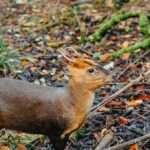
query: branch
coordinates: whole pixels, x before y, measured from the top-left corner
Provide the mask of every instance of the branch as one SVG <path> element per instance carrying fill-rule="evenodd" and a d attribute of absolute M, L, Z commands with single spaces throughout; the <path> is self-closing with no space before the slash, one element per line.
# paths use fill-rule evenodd
<path fill-rule="evenodd" d="M 119 150 L 125 147 L 132 145 L 136 143 L 138 143 L 144 140 L 149 139 L 150 139 L 150 133 L 149 133 L 145 135 L 130 141 L 117 145 L 103 150 Z"/>
<path fill-rule="evenodd" d="M 92 107 L 93 112 L 90 113 L 88 117 L 92 116 L 96 111 L 100 109 L 100 107 L 104 106 L 106 104 L 113 99 L 117 97 L 117 96 L 125 91 L 133 85 L 143 79 L 150 74 L 150 68 L 149 70 L 134 80 L 130 83 L 125 86 L 115 93 L 109 97 L 104 99 L 104 100 L 97 105 L 93 108 Z"/>
<path fill-rule="evenodd" d="M 98 145 L 95 149 L 96 150 L 100 150 L 104 148 L 112 141 L 113 137 L 113 132 L 109 132 L 111 133 L 106 134 L 102 139 Z"/>

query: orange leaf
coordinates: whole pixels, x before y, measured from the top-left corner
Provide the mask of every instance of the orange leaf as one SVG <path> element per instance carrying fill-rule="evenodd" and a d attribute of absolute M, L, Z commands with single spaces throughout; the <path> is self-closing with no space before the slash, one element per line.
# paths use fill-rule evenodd
<path fill-rule="evenodd" d="M 129 149 L 130 150 L 138 150 L 138 144 L 133 144 L 135 145 L 131 145 Z"/>
<path fill-rule="evenodd" d="M 0 146 L 0 150 L 12 150 L 7 146 Z"/>
<path fill-rule="evenodd" d="M 124 53 L 122 57 L 124 60 L 128 60 L 130 56 L 130 53 Z"/>
<path fill-rule="evenodd" d="M 102 107 L 98 110 L 101 112 L 109 112 L 110 110 L 110 109 L 103 106 L 104 107 Z"/>
<path fill-rule="evenodd" d="M 107 130 L 108 129 L 104 128 L 101 130 L 101 135 L 104 136 L 106 134 Z"/>
<path fill-rule="evenodd" d="M 25 146 L 21 144 L 17 144 L 17 150 L 27 150 L 26 146 Z"/>
<path fill-rule="evenodd" d="M 107 63 L 105 62 L 110 62 L 110 54 L 105 54 L 103 58 L 102 57 L 101 61 Z"/>
<path fill-rule="evenodd" d="M 126 101 L 125 103 L 129 106 L 136 107 L 143 103 L 143 101 L 141 100 L 134 100 L 136 101 L 132 100 L 134 101 Z"/>
<path fill-rule="evenodd" d="M 107 95 L 107 92 L 106 91 L 102 91 L 101 93 L 101 97 L 102 95 L 103 97 Z"/>
<path fill-rule="evenodd" d="M 118 122 L 119 120 L 119 123 L 123 125 L 128 124 L 128 120 L 127 119 L 123 117 L 119 117 Z"/>
<path fill-rule="evenodd" d="M 124 43 L 120 46 L 123 50 L 123 48 L 127 48 L 129 46 L 129 42 L 127 41 L 123 42 Z"/>
<path fill-rule="evenodd" d="M 150 100 L 150 94 L 140 94 L 138 97 L 139 99 Z"/>
<path fill-rule="evenodd" d="M 31 65 L 30 70 L 34 71 L 38 69 L 37 68 L 36 66 L 32 66 Z"/>
<path fill-rule="evenodd" d="M 109 38 L 114 41 L 117 39 L 115 35 L 114 35 Z"/>
<path fill-rule="evenodd" d="M 27 47 L 25 50 L 26 52 L 30 52 L 31 51 L 31 47 Z"/>
<path fill-rule="evenodd" d="M 27 65 L 28 63 L 28 61 L 26 60 L 22 60 L 21 64 L 22 66 L 23 67 Z"/>

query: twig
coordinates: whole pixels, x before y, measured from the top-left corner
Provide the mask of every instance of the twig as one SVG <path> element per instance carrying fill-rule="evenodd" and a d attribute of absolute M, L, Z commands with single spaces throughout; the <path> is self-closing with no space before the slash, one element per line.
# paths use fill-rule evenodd
<path fill-rule="evenodd" d="M 60 1 L 61 0 L 57 0 L 56 5 L 55 3 L 55 8 L 53 14 L 55 14 L 57 12 Z"/>
<path fill-rule="evenodd" d="M 116 79 L 117 80 L 131 67 L 136 63 L 142 58 L 148 54 L 150 53 L 150 50 L 149 50 L 147 51 L 143 54 L 144 55 L 139 56 L 139 58 L 125 68 L 122 72 Z"/>
<path fill-rule="evenodd" d="M 124 147 L 126 147 L 132 145 L 136 143 L 138 143 L 144 140 L 149 139 L 150 139 L 150 133 L 149 133 L 145 135 L 130 141 L 117 145 L 103 150 L 119 150 L 123 148 Z"/>
<path fill-rule="evenodd" d="M 111 133 L 106 134 L 99 143 L 97 147 L 96 146 L 95 150 L 102 150 L 104 148 L 112 141 L 113 137 L 113 132 L 109 132 Z"/>
<path fill-rule="evenodd" d="M 96 111 L 100 109 L 100 107 L 104 106 L 106 104 L 113 99 L 117 97 L 117 96 L 125 91 L 133 85 L 143 79 L 147 76 L 148 76 L 149 73 L 150 75 L 150 68 L 149 70 L 134 80 L 130 83 L 125 86 L 115 93 L 109 97 L 104 99 L 104 100 L 94 107 L 94 111 L 90 113 L 88 117 L 92 116 Z"/>
<path fill-rule="evenodd" d="M 83 49 L 79 49 L 80 51 L 90 56 L 91 57 L 94 55 L 90 52 Z"/>
<path fill-rule="evenodd" d="M 75 60 L 71 59 L 64 54 L 62 49 L 59 50 L 59 51 L 64 58 L 71 62 L 75 62 L 73 61 Z"/>
<path fill-rule="evenodd" d="M 92 3 L 94 1 L 92 0 L 79 0 L 72 2 L 71 5 L 76 5 L 84 3 Z"/>

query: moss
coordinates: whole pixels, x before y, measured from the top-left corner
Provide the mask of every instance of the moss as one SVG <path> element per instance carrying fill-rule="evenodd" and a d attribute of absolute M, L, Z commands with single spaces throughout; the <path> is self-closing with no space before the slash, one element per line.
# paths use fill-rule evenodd
<path fill-rule="evenodd" d="M 147 13 L 143 12 L 140 14 L 139 20 L 139 24 L 141 28 L 141 32 L 145 37 L 146 35 L 146 37 L 150 35 L 150 26 Z"/>
<path fill-rule="evenodd" d="M 105 21 L 104 23 L 100 24 L 100 28 L 92 35 L 92 40 L 95 41 L 101 40 L 102 37 L 107 30 L 110 29 L 116 24 L 123 20 L 125 20 L 132 17 L 137 17 L 139 16 L 139 12 L 129 12 L 123 11 L 118 15 L 114 16 L 109 20 Z"/>
<path fill-rule="evenodd" d="M 139 42 L 134 45 L 132 45 L 127 48 L 122 49 L 112 54 L 111 59 L 115 59 L 114 58 L 122 56 L 124 53 L 132 53 L 136 50 L 142 48 L 140 49 L 145 49 L 150 48 L 150 38 L 146 38 L 148 39 L 144 39 L 143 41 Z"/>
<path fill-rule="evenodd" d="M 82 128 L 80 129 L 75 132 L 75 136 L 76 138 L 80 138 L 84 136 L 86 132 L 86 129 L 84 128 Z"/>

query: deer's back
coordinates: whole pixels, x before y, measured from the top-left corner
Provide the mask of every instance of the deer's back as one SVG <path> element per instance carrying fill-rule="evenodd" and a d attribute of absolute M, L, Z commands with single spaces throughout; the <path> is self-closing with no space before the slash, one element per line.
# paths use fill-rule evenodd
<path fill-rule="evenodd" d="M 66 126 L 67 122 L 69 119 L 69 114 L 67 113 L 68 109 L 64 107 L 65 103 L 65 99 L 67 99 L 67 93 L 64 89 L 60 88 L 56 88 L 46 87 L 26 82 L 27 81 L 22 81 L 11 79 L 1 78 L 0 81 L 0 119 L 1 117 L 0 124 L 1 129 L 3 127 L 21 131 L 26 132 L 36 133 L 47 134 L 50 132 L 50 134 L 55 133 L 62 134 L 58 132 L 61 132 Z"/>

